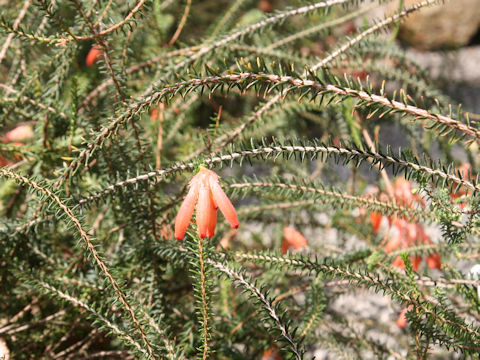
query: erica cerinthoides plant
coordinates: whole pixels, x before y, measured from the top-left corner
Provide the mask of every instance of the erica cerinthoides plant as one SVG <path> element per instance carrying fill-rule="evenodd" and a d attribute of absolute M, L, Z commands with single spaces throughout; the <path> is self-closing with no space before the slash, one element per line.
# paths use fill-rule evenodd
<path fill-rule="evenodd" d="M 399 9 L 399 2 L 374 0 L 151 1 L 5 0 L 0 7 L 0 271 L 0 345 L 5 343 L 14 359 L 144 359 L 257 359 L 348 358 L 446 358 L 449 351 L 475 356 L 480 352 L 478 277 L 467 278 L 468 269 L 479 259 L 479 227 L 479 115 L 456 110 L 423 70 L 383 30 L 397 27 L 406 16 L 444 1 L 423 0 Z M 383 17 L 370 21 L 369 10 L 391 5 Z M 211 168 L 232 167 L 221 180 Z M 371 214 L 372 225 L 359 217 L 358 213 Z M 365 188 L 381 189 L 366 198 Z M 391 326 L 402 308 L 399 326 Z M 370 305 L 380 297 L 384 308 Z M 218 209 L 227 221 L 217 223 Z"/>

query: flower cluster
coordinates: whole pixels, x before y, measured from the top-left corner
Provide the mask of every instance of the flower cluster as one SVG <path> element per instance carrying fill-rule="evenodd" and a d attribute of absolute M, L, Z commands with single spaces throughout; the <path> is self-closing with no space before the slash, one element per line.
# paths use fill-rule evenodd
<path fill-rule="evenodd" d="M 233 228 L 238 228 L 239 222 L 234 207 L 222 189 L 219 183 L 219 176 L 214 172 L 205 168 L 201 167 L 199 172 L 192 178 L 189 184 L 189 190 L 178 212 L 175 222 L 175 238 L 181 241 L 184 237 L 196 206 L 196 219 L 198 235 L 202 238 L 206 236 L 210 238 L 214 236 L 217 219 L 217 209 L 219 209 Z"/>
<path fill-rule="evenodd" d="M 394 218 L 388 217 L 388 222 L 392 235 L 384 247 L 385 253 L 390 253 L 395 250 L 402 249 L 406 249 L 413 246 L 423 244 L 431 244 L 433 243 L 420 224 L 411 222 L 406 219 L 399 217 Z M 399 177 L 395 182 L 393 187 L 395 200 L 400 205 L 407 207 L 411 207 L 416 204 L 424 207 L 423 199 L 417 194 L 412 194 L 411 182 Z M 432 269 L 441 269 L 441 260 L 440 255 L 436 253 L 432 253 L 425 258 L 427 266 Z M 381 214 L 373 211 L 370 216 L 374 232 L 378 232 L 383 218 Z M 409 256 L 413 271 L 418 271 L 421 261 L 421 256 Z M 405 265 L 401 257 L 397 256 L 392 263 L 394 267 L 405 268 Z M 386 197 L 386 194 L 381 194 L 380 197 Z"/>
<path fill-rule="evenodd" d="M 387 217 L 391 235 L 384 248 L 386 253 L 390 253 L 395 250 L 400 249 L 404 249 L 421 244 L 431 244 L 433 243 L 420 224 L 411 222 L 404 218 L 398 217 Z M 417 194 L 412 194 L 411 182 L 399 177 L 395 182 L 393 188 L 394 198 L 399 205 L 406 207 L 411 207 L 417 205 L 424 207 L 424 200 Z M 441 269 L 441 259 L 439 253 L 431 253 L 425 258 L 428 268 L 433 269 Z M 370 216 L 374 232 L 379 232 L 380 226 L 384 218 L 381 213 L 372 212 Z M 406 313 L 411 307 L 402 309 L 397 319 L 396 323 L 400 328 L 404 328 L 407 322 Z M 409 256 L 413 271 L 418 271 L 422 258 L 419 256 Z M 398 255 L 392 263 L 392 266 L 398 267 L 403 269 L 405 266 L 403 259 Z M 380 194 L 379 197 L 383 200 L 388 200 L 387 194 Z"/>
<path fill-rule="evenodd" d="M 403 219 L 397 219 L 399 218 L 393 220 L 391 225 L 396 229 L 396 233 L 392 236 L 385 246 L 384 251 L 385 249 L 386 254 L 398 249 L 405 249 L 416 245 L 425 244 L 425 245 L 432 244 L 432 242 L 420 224 L 411 223 Z M 441 259 L 439 253 L 432 253 L 425 258 L 428 267 L 432 269 L 441 269 Z M 418 271 L 421 261 L 421 256 L 410 256 L 410 263 L 411 261 L 413 271 Z M 397 256 L 392 263 L 392 265 L 401 268 L 405 267 L 404 263 L 401 257 Z"/>

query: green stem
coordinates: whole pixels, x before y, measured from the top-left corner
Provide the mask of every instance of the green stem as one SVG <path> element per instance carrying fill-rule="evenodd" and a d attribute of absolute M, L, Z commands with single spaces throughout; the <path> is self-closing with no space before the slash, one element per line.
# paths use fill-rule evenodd
<path fill-rule="evenodd" d="M 208 359 L 208 353 L 209 349 L 208 345 L 209 333 L 208 325 L 209 325 L 207 301 L 206 284 L 204 255 L 202 239 L 198 238 L 198 254 L 200 262 L 200 269 L 201 302 L 202 321 L 203 331 L 203 354 L 202 359 L 204 360 Z"/>

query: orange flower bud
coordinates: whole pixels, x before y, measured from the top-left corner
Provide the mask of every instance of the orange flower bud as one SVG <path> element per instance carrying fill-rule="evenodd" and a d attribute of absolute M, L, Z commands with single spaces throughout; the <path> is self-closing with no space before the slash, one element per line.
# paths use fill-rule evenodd
<path fill-rule="evenodd" d="M 29 125 L 20 125 L 6 133 L 2 138 L 2 142 L 5 143 L 17 142 L 22 142 L 31 138 L 34 136 L 34 133 L 31 126 Z"/>
<path fill-rule="evenodd" d="M 292 247 L 295 249 L 299 249 L 305 246 L 307 246 L 307 241 L 306 239 L 301 233 L 290 227 L 284 227 L 283 232 L 284 237 L 281 249 L 282 253 L 285 254 L 288 250 L 288 249 Z"/>
<path fill-rule="evenodd" d="M 373 230 L 375 233 L 379 233 L 378 232 L 382 221 L 383 215 L 375 211 L 371 213 L 370 218 L 370 219 L 372 223 Z"/>
<path fill-rule="evenodd" d="M 88 54 L 87 55 L 85 63 L 86 63 L 86 66 L 92 66 L 98 59 L 102 51 L 101 47 L 98 45 L 94 45 L 90 50 Z"/>
<path fill-rule="evenodd" d="M 396 322 L 397 326 L 403 329 L 406 325 L 407 321 L 406 315 L 406 311 L 407 309 L 403 308 L 405 309 L 402 309 L 398 317 Z"/>

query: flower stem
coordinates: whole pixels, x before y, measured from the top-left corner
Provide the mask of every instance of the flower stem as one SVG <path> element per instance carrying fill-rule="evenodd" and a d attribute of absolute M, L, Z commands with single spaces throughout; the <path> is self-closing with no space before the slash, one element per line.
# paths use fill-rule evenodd
<path fill-rule="evenodd" d="M 202 359 L 205 360 L 208 358 L 208 353 L 209 349 L 208 345 L 209 333 L 209 329 L 208 308 L 207 299 L 205 270 L 204 253 L 203 246 L 201 238 L 197 238 L 198 242 L 198 252 L 200 269 L 201 303 L 202 322 L 203 328 L 203 355 Z"/>

